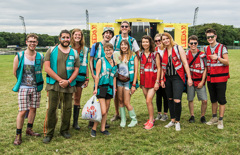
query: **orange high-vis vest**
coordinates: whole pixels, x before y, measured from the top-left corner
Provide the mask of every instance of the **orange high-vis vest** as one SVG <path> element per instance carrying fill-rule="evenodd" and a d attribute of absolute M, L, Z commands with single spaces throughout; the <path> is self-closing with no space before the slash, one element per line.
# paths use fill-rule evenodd
<path fill-rule="evenodd" d="M 214 60 L 210 59 L 209 55 L 212 55 L 211 50 L 209 45 L 206 49 L 207 61 L 207 81 L 213 83 L 227 82 L 228 78 L 230 78 L 229 73 L 229 66 L 224 65 L 224 64 L 217 60 Z M 219 43 L 219 44 L 216 49 L 215 48 L 214 54 L 217 54 L 218 57 L 223 58 L 223 53 L 222 55 L 224 45 Z"/>
<path fill-rule="evenodd" d="M 178 48 L 178 45 L 174 45 L 172 48 L 172 62 L 175 69 L 180 77 L 185 84 L 185 72 L 182 61 L 181 60 Z M 168 52 L 166 48 L 163 55 L 162 66 L 162 67 L 164 75 L 164 81 L 166 80 L 165 77 L 168 61 Z"/>
<path fill-rule="evenodd" d="M 202 80 L 203 73 L 205 69 L 205 66 L 203 58 L 207 57 L 206 56 L 204 52 L 198 50 L 197 52 L 201 52 L 200 53 L 193 63 L 191 64 L 193 65 L 189 66 L 190 71 L 192 80 L 193 80 L 194 86 L 197 87 L 198 85 Z M 188 64 L 190 64 L 194 58 L 191 51 L 190 50 L 186 52 L 186 53 Z M 205 85 L 205 80 L 204 83 Z"/>

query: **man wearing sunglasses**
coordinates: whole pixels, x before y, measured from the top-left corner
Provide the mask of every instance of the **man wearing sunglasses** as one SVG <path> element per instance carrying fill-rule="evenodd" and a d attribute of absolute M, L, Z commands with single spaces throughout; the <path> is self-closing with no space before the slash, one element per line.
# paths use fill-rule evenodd
<path fill-rule="evenodd" d="M 118 53 L 116 51 L 120 51 L 120 44 L 122 40 L 128 40 L 130 47 L 131 51 L 136 52 L 134 53 L 138 54 L 140 48 L 139 47 L 135 38 L 134 38 L 127 34 L 130 32 L 130 23 L 127 21 L 122 21 L 120 29 L 121 33 L 121 34 L 114 36 L 110 41 L 110 43 L 114 46 L 114 52 L 113 57 L 118 57 L 114 55 Z M 111 120 L 111 121 L 115 121 L 119 119 L 120 119 L 119 113 L 119 109 L 117 93 L 116 91 L 114 102 L 115 106 L 115 114 Z"/>
<path fill-rule="evenodd" d="M 200 51 L 197 49 L 198 43 L 198 37 L 194 35 L 193 35 L 188 38 L 190 50 L 186 53 L 189 66 L 192 80 L 193 80 L 193 84 L 192 86 L 188 86 L 187 84 L 187 97 L 189 105 L 190 114 L 191 116 L 189 120 L 190 123 L 194 123 L 195 122 L 194 111 L 194 106 L 193 102 L 195 94 L 196 91 L 198 97 L 199 98 L 197 99 L 202 101 L 201 110 L 201 117 L 200 121 L 203 123 L 206 123 L 205 114 L 207 107 L 207 96 L 205 84 L 207 71 L 206 58 L 205 52 Z"/>
<path fill-rule="evenodd" d="M 216 41 L 217 37 L 216 31 L 213 29 L 209 29 L 205 32 L 209 45 L 205 50 L 207 57 L 207 83 L 210 96 L 210 98 L 212 105 L 212 117 L 210 121 L 205 124 L 210 125 L 218 124 L 217 125 L 218 129 L 222 129 L 224 128 L 223 123 L 223 118 L 225 110 L 225 104 L 227 103 L 225 93 L 226 95 L 227 82 L 229 77 L 229 66 L 228 53 L 227 49 L 223 44 L 219 43 Z M 218 102 L 219 104 L 219 119 L 217 118 Z"/>

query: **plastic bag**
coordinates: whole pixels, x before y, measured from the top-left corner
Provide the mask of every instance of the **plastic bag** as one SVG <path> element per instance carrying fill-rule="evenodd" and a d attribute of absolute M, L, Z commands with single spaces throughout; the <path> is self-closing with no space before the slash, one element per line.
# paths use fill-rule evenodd
<path fill-rule="evenodd" d="M 98 101 L 96 96 L 94 94 L 87 102 L 84 106 L 82 112 L 82 119 L 85 119 L 93 121 L 101 122 L 102 118 L 101 109 L 99 101 Z"/>

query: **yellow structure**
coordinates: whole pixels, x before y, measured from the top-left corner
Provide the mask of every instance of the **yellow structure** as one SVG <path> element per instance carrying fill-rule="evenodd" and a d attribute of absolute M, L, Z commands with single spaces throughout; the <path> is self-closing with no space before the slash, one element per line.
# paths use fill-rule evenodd
<path fill-rule="evenodd" d="M 127 19 L 119 19 L 115 20 L 115 23 L 90 23 L 90 47 L 93 44 L 102 40 L 102 34 L 104 27 L 110 27 L 114 28 L 114 33 L 115 35 L 119 34 L 120 30 L 120 25 L 122 21 L 127 21 L 130 23 L 131 27 L 131 36 L 133 36 L 138 41 L 140 41 L 142 36 L 145 35 L 149 35 L 152 37 L 154 37 L 156 33 L 162 33 L 164 32 L 164 28 L 173 28 L 175 29 L 174 34 L 174 39 L 177 44 L 182 46 L 186 49 L 188 46 L 188 27 L 189 23 L 163 23 L 163 20 L 150 19 L 142 18 L 131 18 Z"/>

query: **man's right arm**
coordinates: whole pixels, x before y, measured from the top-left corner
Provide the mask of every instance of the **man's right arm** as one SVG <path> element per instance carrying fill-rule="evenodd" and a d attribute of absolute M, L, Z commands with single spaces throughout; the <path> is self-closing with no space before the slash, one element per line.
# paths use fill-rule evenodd
<path fill-rule="evenodd" d="M 93 70 L 93 66 L 94 68 L 93 64 L 93 60 L 96 53 L 96 52 L 95 48 L 96 44 L 93 44 L 90 52 L 90 60 L 89 61 L 90 71 L 92 75 L 93 79 L 95 79 L 95 76 Z"/>
<path fill-rule="evenodd" d="M 18 59 L 18 55 L 16 55 L 14 59 L 13 66 L 13 73 L 16 78 L 17 78 L 16 72 L 18 67 L 19 60 Z"/>
<path fill-rule="evenodd" d="M 51 55 L 50 48 L 46 53 L 45 57 L 44 61 L 45 60 L 44 64 L 44 68 L 47 74 L 51 77 L 59 82 L 62 80 L 51 68 L 50 65 L 50 53 Z"/>

